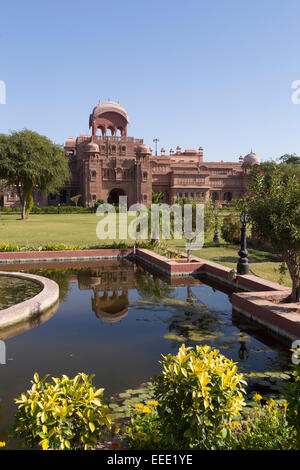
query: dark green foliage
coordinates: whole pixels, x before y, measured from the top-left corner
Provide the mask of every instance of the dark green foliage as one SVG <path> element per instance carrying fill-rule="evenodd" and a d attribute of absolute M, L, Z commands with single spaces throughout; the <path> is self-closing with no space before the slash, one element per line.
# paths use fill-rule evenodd
<path fill-rule="evenodd" d="M 251 219 L 254 232 L 262 240 L 270 242 L 271 246 L 281 255 L 288 268 L 293 284 L 291 299 L 294 302 L 300 300 L 300 290 L 299 286 L 300 278 L 300 183 L 299 178 L 295 175 L 290 176 L 285 174 L 278 169 L 275 169 L 268 182 L 263 172 L 258 172 L 252 179 L 250 185 L 250 195 L 247 201 L 247 208 Z"/>
<path fill-rule="evenodd" d="M 22 218 L 27 217 L 33 205 L 32 196 L 32 191 L 35 189 L 39 190 L 45 194 L 52 193 L 56 193 L 58 189 L 66 183 L 70 175 L 67 156 L 66 158 L 62 147 L 52 142 L 51 140 L 32 131 L 25 129 L 19 132 L 13 131 L 10 135 L 0 134 L 0 179 L 6 180 L 9 186 L 16 187 L 22 208 Z"/>
<path fill-rule="evenodd" d="M 240 240 L 241 234 L 241 225 L 238 214 L 236 213 L 232 213 L 224 217 L 223 222 L 221 228 L 221 235 L 224 240 L 225 241 L 229 243 L 236 244 L 238 244 Z"/>

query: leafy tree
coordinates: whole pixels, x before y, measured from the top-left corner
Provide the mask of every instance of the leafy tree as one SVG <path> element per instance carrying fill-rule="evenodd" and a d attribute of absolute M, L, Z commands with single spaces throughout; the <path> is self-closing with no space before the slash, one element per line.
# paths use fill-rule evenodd
<path fill-rule="evenodd" d="M 16 187 L 20 200 L 22 211 L 22 219 L 26 219 L 33 205 L 33 200 L 32 193 L 34 189 L 38 189 L 45 194 L 56 193 L 59 187 L 63 186 L 70 176 L 68 160 L 64 155 L 62 147 L 54 143 L 48 138 L 30 130 L 25 129 L 19 132 L 13 131 L 10 135 L 0 134 L 0 178 L 6 180 L 10 186 Z"/>
<path fill-rule="evenodd" d="M 238 213 L 232 211 L 230 214 L 225 217 L 224 216 L 223 222 L 221 228 L 221 235 L 222 237 L 226 242 L 235 244 L 239 243 L 241 234 L 241 225 Z"/>
<path fill-rule="evenodd" d="M 249 213 L 255 233 L 262 239 L 270 242 L 275 249 L 282 255 L 283 259 L 287 266 L 292 280 L 292 287 L 291 302 L 299 302 L 300 298 L 300 290 L 299 286 L 300 282 L 300 183 L 299 178 L 295 175 L 286 175 L 277 168 L 272 175 L 270 185 L 266 184 L 265 176 L 261 171 L 250 181 L 250 196 L 247 205 Z"/>
<path fill-rule="evenodd" d="M 283 173 L 287 176 L 292 175 L 300 175 L 300 157 L 298 157 L 295 154 L 291 155 L 286 154 L 280 157 L 281 162 L 278 163 L 274 160 L 267 161 L 263 162 L 257 167 L 255 167 L 251 170 L 250 175 L 251 178 L 255 178 L 258 173 L 263 172 L 265 181 L 268 187 L 271 185 L 272 174 L 278 169 Z M 299 158 L 299 162 L 297 163 L 297 158 Z"/>
<path fill-rule="evenodd" d="M 0 195 L 4 195 L 2 194 L 7 191 L 8 189 L 9 191 L 9 186 L 6 180 L 4 179 L 0 179 Z"/>
<path fill-rule="evenodd" d="M 297 165 L 295 164 L 300 164 L 300 156 L 298 156 L 294 153 L 292 154 L 285 154 L 280 157 L 280 159 L 283 163 L 292 164 Z"/>

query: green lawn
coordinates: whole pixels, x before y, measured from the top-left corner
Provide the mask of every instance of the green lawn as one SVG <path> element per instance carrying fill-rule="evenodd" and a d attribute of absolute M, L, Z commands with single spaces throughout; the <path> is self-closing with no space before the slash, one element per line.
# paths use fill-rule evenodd
<path fill-rule="evenodd" d="M 109 240 L 102 241 L 97 238 L 96 231 L 96 226 L 100 219 L 94 214 L 43 214 L 37 215 L 33 214 L 28 221 L 22 221 L 15 215 L 0 215 L 0 242 L 9 242 L 25 248 L 37 248 L 48 243 L 65 243 L 69 245 L 79 245 L 85 247 L 95 247 L 109 243 Z M 249 255 L 250 269 L 257 275 L 279 283 L 280 276 L 278 270 L 280 263 L 271 260 L 266 253 L 251 249 Z M 206 246 L 200 250 L 192 252 L 194 255 L 222 264 L 229 267 L 236 267 L 238 256 L 236 248 L 223 245 L 219 247 L 214 246 L 210 239 Z M 184 241 L 173 240 L 165 244 L 174 248 L 184 250 Z M 284 285 L 291 285 L 288 273 L 283 278 Z"/>

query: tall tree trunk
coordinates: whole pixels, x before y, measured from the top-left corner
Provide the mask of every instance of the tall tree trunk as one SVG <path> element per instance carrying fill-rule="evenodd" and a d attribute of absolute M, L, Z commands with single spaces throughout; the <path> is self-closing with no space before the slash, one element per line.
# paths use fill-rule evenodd
<path fill-rule="evenodd" d="M 299 302 L 300 300 L 300 295 L 299 280 L 299 276 L 296 276 L 296 277 L 292 279 L 292 288 L 291 301 L 294 302 Z"/>
<path fill-rule="evenodd" d="M 26 192 L 26 218 L 28 218 L 30 212 L 33 206 L 33 198 L 32 194 L 33 186 L 34 185 L 30 184 L 27 189 Z"/>
<path fill-rule="evenodd" d="M 26 199 L 24 195 L 24 189 L 20 187 L 20 185 L 17 186 L 17 191 L 19 196 L 21 207 L 21 218 L 23 221 L 26 217 Z"/>
<path fill-rule="evenodd" d="M 300 261 L 299 257 L 295 253 L 288 250 L 284 253 L 284 257 L 292 280 L 292 285 L 291 302 L 299 302 L 300 300 Z"/>

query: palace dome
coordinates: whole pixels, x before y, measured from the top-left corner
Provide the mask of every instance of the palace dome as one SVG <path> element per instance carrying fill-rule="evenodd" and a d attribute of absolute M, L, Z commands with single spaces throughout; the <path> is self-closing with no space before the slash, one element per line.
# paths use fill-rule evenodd
<path fill-rule="evenodd" d="M 243 161 L 243 165 L 248 167 L 252 167 L 260 164 L 260 159 L 256 154 L 251 151 L 250 153 L 245 156 Z"/>
<path fill-rule="evenodd" d="M 119 114 L 123 116 L 126 120 L 128 124 L 130 124 L 130 120 L 127 114 L 126 110 L 117 103 L 112 101 L 106 101 L 102 102 L 99 102 L 99 103 L 93 110 L 92 114 L 95 118 L 100 116 L 105 113 L 111 113 L 111 112 Z"/>
<path fill-rule="evenodd" d="M 99 152 L 99 147 L 95 142 L 91 141 L 87 144 L 86 149 L 89 152 Z"/>
<path fill-rule="evenodd" d="M 65 147 L 72 147 L 76 145 L 75 139 L 71 137 L 70 137 L 66 140 L 65 145 Z"/>
<path fill-rule="evenodd" d="M 150 154 L 151 152 L 150 148 L 147 145 L 141 144 L 139 145 L 138 146 L 136 150 L 137 153 L 142 154 Z"/>

